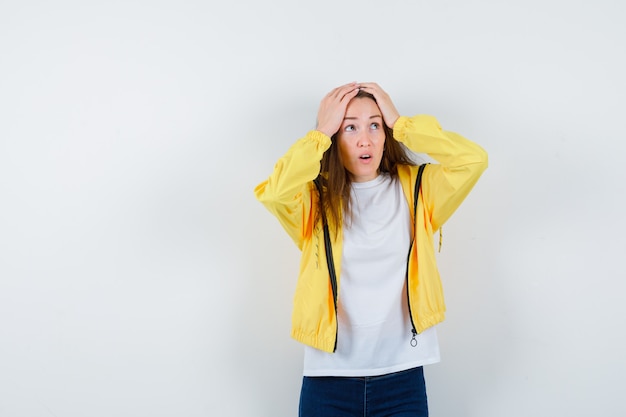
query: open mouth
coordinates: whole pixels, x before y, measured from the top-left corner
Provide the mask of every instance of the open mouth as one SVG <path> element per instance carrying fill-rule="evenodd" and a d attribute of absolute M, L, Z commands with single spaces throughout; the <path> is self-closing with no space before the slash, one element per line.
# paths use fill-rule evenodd
<path fill-rule="evenodd" d="M 363 154 L 365 155 L 361 155 L 359 158 L 364 160 L 372 158 L 371 157 L 371 155 L 367 154 Z"/>

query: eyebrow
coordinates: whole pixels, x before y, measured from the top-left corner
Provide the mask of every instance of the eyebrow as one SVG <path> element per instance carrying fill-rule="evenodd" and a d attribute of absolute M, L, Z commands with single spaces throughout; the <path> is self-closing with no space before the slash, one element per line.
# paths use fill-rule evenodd
<path fill-rule="evenodd" d="M 344 120 L 356 120 L 359 118 L 357 117 L 344 117 Z M 382 118 L 382 116 L 380 115 L 372 115 L 374 116 L 370 116 L 369 119 L 378 118 Z"/>

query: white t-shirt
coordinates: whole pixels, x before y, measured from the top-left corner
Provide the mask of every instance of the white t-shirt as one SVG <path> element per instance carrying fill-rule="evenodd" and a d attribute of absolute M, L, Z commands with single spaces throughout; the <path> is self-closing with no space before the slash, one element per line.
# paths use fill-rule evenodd
<path fill-rule="evenodd" d="M 344 221 L 343 253 L 338 300 L 338 335 L 336 352 L 331 354 L 306 345 L 304 360 L 304 376 L 372 376 L 395 372 L 437 362 L 440 358 L 435 328 L 428 329 L 416 336 L 417 346 L 411 346 L 412 328 L 408 312 L 406 286 L 406 271 L 412 224 L 409 208 L 400 183 L 384 173 L 373 180 L 361 183 L 352 183 L 352 222 L 347 217 Z"/>

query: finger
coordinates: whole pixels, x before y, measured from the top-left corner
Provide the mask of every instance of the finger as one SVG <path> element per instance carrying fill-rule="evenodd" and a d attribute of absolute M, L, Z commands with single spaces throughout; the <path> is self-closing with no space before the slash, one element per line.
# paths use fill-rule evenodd
<path fill-rule="evenodd" d="M 380 88 L 380 86 L 375 83 L 361 83 L 360 86 L 361 89 L 377 97 L 386 95 L 385 91 Z"/>
<path fill-rule="evenodd" d="M 348 102 L 351 100 L 359 93 L 360 89 L 357 87 L 356 87 L 351 90 L 345 93 L 343 97 L 341 98 L 341 102 L 344 103 Z"/>
<path fill-rule="evenodd" d="M 358 83 L 361 87 L 362 88 L 373 89 L 377 89 L 382 90 L 378 84 L 377 83 L 369 82 Z"/>
<path fill-rule="evenodd" d="M 342 97 L 353 90 L 358 88 L 358 84 L 356 82 L 352 82 L 347 84 L 337 87 L 331 91 L 328 95 L 329 97 L 333 97 L 337 98 L 338 97 Z"/>
<path fill-rule="evenodd" d="M 361 89 L 373 95 L 379 104 L 383 104 L 383 102 L 391 102 L 391 98 L 378 84 L 372 83 L 361 83 Z"/>

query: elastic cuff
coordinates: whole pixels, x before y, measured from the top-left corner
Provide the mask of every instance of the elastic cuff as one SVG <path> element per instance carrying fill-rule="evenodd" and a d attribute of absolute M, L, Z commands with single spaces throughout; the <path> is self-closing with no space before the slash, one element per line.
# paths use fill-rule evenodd
<path fill-rule="evenodd" d="M 409 121 L 409 117 L 405 116 L 400 116 L 396 121 L 393 128 L 393 137 L 397 140 L 401 141 L 404 137 L 403 132 L 407 131 L 406 130 L 406 125 Z"/>
<path fill-rule="evenodd" d="M 330 147 L 331 142 L 331 138 L 329 137 L 325 134 L 320 131 L 316 130 L 312 130 L 307 133 L 306 138 L 313 140 L 321 144 L 322 146 L 327 148 Z"/>

